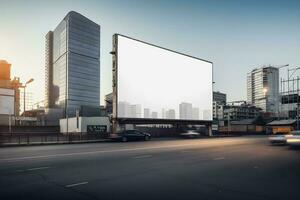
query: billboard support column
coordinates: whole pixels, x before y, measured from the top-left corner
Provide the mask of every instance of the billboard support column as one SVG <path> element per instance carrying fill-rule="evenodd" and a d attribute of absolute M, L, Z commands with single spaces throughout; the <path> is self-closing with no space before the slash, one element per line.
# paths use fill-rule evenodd
<path fill-rule="evenodd" d="M 118 127 L 118 121 L 115 119 L 113 119 L 112 122 L 112 132 L 111 130 L 112 134 L 113 134 L 117 133 Z"/>
<path fill-rule="evenodd" d="M 213 136 L 212 131 L 212 124 L 209 124 L 208 127 L 208 134 L 210 137 Z"/>

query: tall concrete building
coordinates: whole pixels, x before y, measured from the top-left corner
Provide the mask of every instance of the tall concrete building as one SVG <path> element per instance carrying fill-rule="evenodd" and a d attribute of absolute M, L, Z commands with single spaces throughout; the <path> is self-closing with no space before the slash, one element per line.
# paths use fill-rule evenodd
<path fill-rule="evenodd" d="M 148 108 L 144 108 L 144 118 L 151 118 L 150 113 L 150 109 Z"/>
<path fill-rule="evenodd" d="M 183 103 L 179 104 L 179 119 L 189 119 L 189 120 L 193 119 L 193 112 L 192 105 L 191 103 L 181 102 Z"/>
<path fill-rule="evenodd" d="M 279 104 L 279 69 L 274 67 L 268 66 L 270 67 L 264 67 L 257 69 L 252 70 L 249 74 L 248 72 L 247 81 L 247 103 L 262 109 L 265 113 L 266 112 L 273 114 L 274 116 L 278 114 Z"/>
<path fill-rule="evenodd" d="M 199 116 L 200 112 L 199 114 L 199 108 L 193 107 L 192 110 L 192 119 L 195 120 L 199 120 Z"/>
<path fill-rule="evenodd" d="M 166 118 L 169 119 L 176 119 L 175 110 L 176 109 L 170 109 L 166 111 Z"/>
<path fill-rule="evenodd" d="M 226 106 L 227 100 L 227 95 L 224 93 L 222 93 L 218 91 L 217 92 L 213 92 L 213 119 L 222 119 L 223 117 L 223 108 L 225 104 Z"/>
<path fill-rule="evenodd" d="M 46 36 L 46 54 L 45 58 L 46 70 L 45 86 L 46 91 L 45 104 L 46 108 L 61 109 L 64 117 L 66 116 L 70 117 L 75 115 L 77 109 L 79 109 L 83 106 L 92 108 L 95 107 L 100 107 L 100 26 L 87 18 L 71 10 L 53 31 L 49 31 Z"/>

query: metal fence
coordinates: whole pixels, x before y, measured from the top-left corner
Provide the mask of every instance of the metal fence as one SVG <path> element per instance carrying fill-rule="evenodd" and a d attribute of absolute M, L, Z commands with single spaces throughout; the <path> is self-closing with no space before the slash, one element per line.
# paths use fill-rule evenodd
<path fill-rule="evenodd" d="M 43 133 L 42 134 L 36 133 L 13 133 L 11 134 L 7 133 L 3 133 L 5 134 L 0 134 L 0 146 L 15 145 L 20 145 L 41 144 L 50 144 L 69 143 L 73 143 L 84 142 L 101 141 L 107 139 L 108 134 L 98 134 L 76 133 L 70 133 L 66 134 L 56 133 L 47 134 Z"/>

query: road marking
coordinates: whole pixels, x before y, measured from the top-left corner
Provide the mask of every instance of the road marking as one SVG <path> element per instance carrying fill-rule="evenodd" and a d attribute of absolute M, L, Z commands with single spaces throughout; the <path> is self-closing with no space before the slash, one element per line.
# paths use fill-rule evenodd
<path fill-rule="evenodd" d="M 21 172 L 32 171 L 41 170 L 51 168 L 47 166 L 48 167 L 40 167 L 27 169 L 19 170 L 17 170 L 17 172 Z"/>
<path fill-rule="evenodd" d="M 192 151 L 185 150 L 180 152 L 181 153 L 188 153 Z"/>
<path fill-rule="evenodd" d="M 183 145 L 173 145 L 154 147 L 149 147 L 131 148 L 120 149 L 108 150 L 93 151 L 85 152 L 70 153 L 58 154 L 43 155 L 37 156 L 30 156 L 24 157 L 8 158 L 0 159 L 0 161 L 20 161 L 30 159 L 46 158 L 57 157 L 71 156 L 78 155 L 84 155 L 102 153 L 110 153 L 119 152 L 132 151 L 147 150 L 151 150 L 167 148 L 171 148 L 184 147 L 199 146 L 199 144 L 188 144 Z"/>
<path fill-rule="evenodd" d="M 88 182 L 79 182 L 81 183 L 77 183 L 64 186 L 68 188 L 72 187 L 76 187 L 76 186 L 88 184 Z"/>
<path fill-rule="evenodd" d="M 143 155 L 139 156 L 133 157 L 135 159 L 148 158 L 153 156 L 151 155 Z"/>
<path fill-rule="evenodd" d="M 215 158 L 212 160 L 224 160 L 226 158 L 222 157 L 217 157 L 219 158 Z"/>
<path fill-rule="evenodd" d="M 93 154 L 108 153 L 122 152 L 129 151 L 151 150 L 160 149 L 176 148 L 181 147 L 186 147 L 199 146 L 199 143 L 195 143 L 197 144 L 187 144 L 171 145 L 154 147 L 150 147 L 130 148 L 121 149 L 107 150 L 94 151 L 82 152 L 73 153 L 53 154 L 48 155 L 32 156 L 20 157 L 10 158 L 6 158 L 0 159 L 0 162 L 7 161 L 9 162 L 26 160 L 31 159 L 47 158 L 60 157 L 68 156 L 83 155 Z M 222 141 L 222 144 L 230 144 L 234 142 L 235 141 Z"/>

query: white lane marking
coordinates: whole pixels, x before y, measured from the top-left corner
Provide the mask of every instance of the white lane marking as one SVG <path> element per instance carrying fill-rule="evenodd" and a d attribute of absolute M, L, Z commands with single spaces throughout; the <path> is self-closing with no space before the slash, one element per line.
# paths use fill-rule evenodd
<path fill-rule="evenodd" d="M 153 156 L 151 155 L 140 155 L 142 156 L 138 156 L 132 157 L 135 159 L 148 158 Z"/>
<path fill-rule="evenodd" d="M 82 185 L 88 184 L 88 182 L 79 182 L 81 183 L 77 183 L 64 186 L 68 188 L 77 186 Z"/>
<path fill-rule="evenodd" d="M 133 151 L 146 150 L 150 150 L 166 148 L 171 148 L 184 147 L 189 146 L 187 147 L 194 146 L 199 146 L 199 144 L 192 144 L 186 145 L 186 144 L 184 145 L 174 145 L 155 147 L 149 147 L 131 148 L 123 149 L 105 150 L 98 151 L 82 152 L 73 153 L 55 154 L 46 155 L 34 156 L 20 157 L 12 158 L 8 158 L 0 159 L 0 161 L 17 161 L 31 159 L 45 158 L 58 157 L 68 156 L 81 155 L 93 154 L 102 153 L 111 153 L 118 152 Z"/>
<path fill-rule="evenodd" d="M 185 151 L 180 151 L 180 153 L 189 153 L 193 151 L 183 150 Z"/>
<path fill-rule="evenodd" d="M 130 151 L 149 150 L 161 149 L 166 148 L 164 149 L 170 148 L 185 147 L 198 146 L 201 144 L 197 143 L 195 144 L 187 144 L 173 145 L 154 147 L 146 147 L 121 149 L 107 150 L 94 151 L 84 152 L 71 153 L 57 154 L 44 155 L 36 156 L 19 157 L 13 158 L 8 158 L 0 159 L 0 163 L 2 161 L 20 161 L 30 159 L 46 158 L 57 157 L 71 156 L 78 155 L 84 155 L 102 153 L 108 153 L 121 152 Z M 235 141 L 223 141 L 222 144 L 224 145 L 225 143 L 230 144 L 234 142 Z"/>
<path fill-rule="evenodd" d="M 39 167 L 27 169 L 19 170 L 17 170 L 17 172 L 21 172 L 32 171 L 41 170 L 51 168 L 47 166 L 48 167 Z"/>
<path fill-rule="evenodd" d="M 226 158 L 222 157 L 217 157 L 219 158 L 215 158 L 212 160 L 224 160 Z"/>

